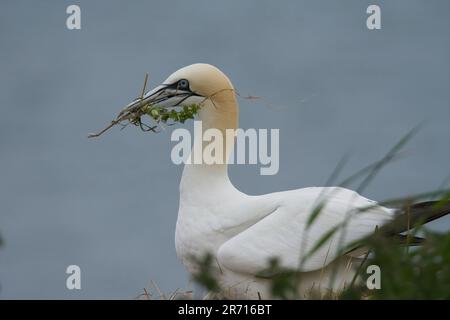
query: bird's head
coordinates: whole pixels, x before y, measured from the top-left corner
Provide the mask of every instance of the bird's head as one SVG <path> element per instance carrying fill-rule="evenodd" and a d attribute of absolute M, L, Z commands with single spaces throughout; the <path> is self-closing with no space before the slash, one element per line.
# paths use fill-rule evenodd
<path fill-rule="evenodd" d="M 197 63 L 182 68 L 173 73 L 160 85 L 145 94 L 144 99 L 145 103 L 169 107 L 178 106 L 185 106 L 194 104 L 205 105 L 209 103 L 213 104 L 219 111 L 229 103 L 233 103 L 236 101 L 234 89 L 230 81 L 226 75 L 216 67 L 209 64 Z"/>
<path fill-rule="evenodd" d="M 216 67 L 209 64 L 197 63 L 182 68 L 172 74 L 163 83 L 163 85 L 177 87 L 191 94 L 203 97 L 207 99 L 220 100 L 218 97 L 226 96 L 223 93 L 234 95 L 234 90 L 231 82 L 225 74 Z"/>
<path fill-rule="evenodd" d="M 198 113 L 200 119 L 204 122 L 205 128 L 214 127 L 219 129 L 232 128 L 237 127 L 238 109 L 235 91 L 228 77 L 216 67 L 209 64 L 197 63 L 182 68 L 173 73 L 160 85 L 146 93 L 141 100 L 140 97 L 128 105 L 126 110 L 131 110 L 136 107 L 147 104 L 167 108 L 197 105 L 201 108 Z"/>
<path fill-rule="evenodd" d="M 221 130 L 237 128 L 238 120 L 238 107 L 235 90 L 227 76 L 216 67 L 208 64 L 196 63 L 182 68 L 172 74 L 160 85 L 144 94 L 127 105 L 107 127 L 98 133 L 89 134 L 90 139 L 99 136 L 116 124 L 121 124 L 125 126 L 130 123 L 140 126 L 145 131 L 155 131 L 156 126 L 151 127 L 142 123 L 141 119 L 142 115 L 149 115 L 157 122 L 167 123 L 168 119 L 183 123 L 186 119 L 190 119 L 197 114 L 202 122 L 204 129 L 215 128 Z"/>

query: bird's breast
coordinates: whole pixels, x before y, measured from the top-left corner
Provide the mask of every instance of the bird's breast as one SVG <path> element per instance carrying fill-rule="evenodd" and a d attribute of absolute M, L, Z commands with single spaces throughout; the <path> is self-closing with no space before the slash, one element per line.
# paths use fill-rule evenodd
<path fill-rule="evenodd" d="M 177 255 L 188 269 L 192 269 L 193 257 L 201 258 L 208 254 L 210 254 L 215 257 L 220 246 L 229 239 L 229 237 L 211 213 L 206 213 L 203 215 L 198 211 L 202 211 L 205 209 L 198 209 L 195 215 L 188 212 L 183 212 L 180 210 L 177 222 L 175 236 L 175 243 Z"/>

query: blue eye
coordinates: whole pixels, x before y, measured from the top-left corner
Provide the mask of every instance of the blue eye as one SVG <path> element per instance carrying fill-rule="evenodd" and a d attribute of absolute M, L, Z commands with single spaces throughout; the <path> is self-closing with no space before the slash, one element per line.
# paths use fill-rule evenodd
<path fill-rule="evenodd" d="M 189 89 L 189 84 L 188 80 L 184 79 L 181 79 L 178 83 L 178 88 L 181 89 Z"/>

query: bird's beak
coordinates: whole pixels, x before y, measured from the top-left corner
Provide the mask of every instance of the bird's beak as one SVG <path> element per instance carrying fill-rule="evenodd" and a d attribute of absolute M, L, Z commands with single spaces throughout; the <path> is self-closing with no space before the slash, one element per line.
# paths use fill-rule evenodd
<path fill-rule="evenodd" d="M 174 85 L 166 84 L 162 84 L 153 89 L 149 91 L 142 97 L 137 98 L 125 107 L 125 109 L 121 112 L 134 112 L 140 108 L 146 105 L 157 105 L 161 107 L 176 107 L 181 105 L 185 102 L 190 98 L 193 97 L 197 98 L 201 96 L 189 90 L 181 90 Z"/>

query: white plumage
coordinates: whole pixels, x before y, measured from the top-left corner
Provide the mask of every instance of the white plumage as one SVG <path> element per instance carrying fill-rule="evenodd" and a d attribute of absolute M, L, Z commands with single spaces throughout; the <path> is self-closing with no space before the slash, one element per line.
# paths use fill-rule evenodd
<path fill-rule="evenodd" d="M 351 190 L 340 188 L 324 188 L 314 187 L 255 196 L 246 195 L 235 188 L 229 180 L 226 162 L 230 155 L 224 150 L 225 164 L 197 164 L 185 165 L 180 185 L 180 203 L 175 237 L 177 254 L 190 272 L 195 272 L 196 266 L 190 258 L 211 253 L 215 258 L 225 296 L 229 298 L 270 298 L 267 280 L 256 276 L 267 266 L 270 258 L 277 257 L 284 267 L 297 269 L 302 272 L 299 290 L 305 294 L 311 287 L 327 289 L 331 270 L 337 265 L 338 276 L 328 289 L 338 290 L 353 277 L 354 264 L 350 255 L 339 255 L 339 249 L 373 232 L 377 226 L 381 226 L 394 217 L 394 210 L 382 207 Z M 221 131 L 237 128 L 239 111 L 235 93 L 231 82 L 220 70 L 208 64 L 195 64 L 178 70 L 163 83 L 168 86 L 186 78 L 190 86 L 183 95 L 173 96 L 163 103 L 179 102 L 181 97 L 185 98 L 182 104 L 203 103 L 199 114 L 204 130 L 215 127 Z M 334 234 L 323 246 L 306 260 L 305 255 L 330 230 L 343 222 L 352 215 L 345 229 Z M 326 204 L 310 228 L 306 230 L 307 220 L 320 200 Z M 370 210 L 357 213 L 357 209 L 371 206 Z M 191 153 L 197 152 L 195 144 Z"/>

